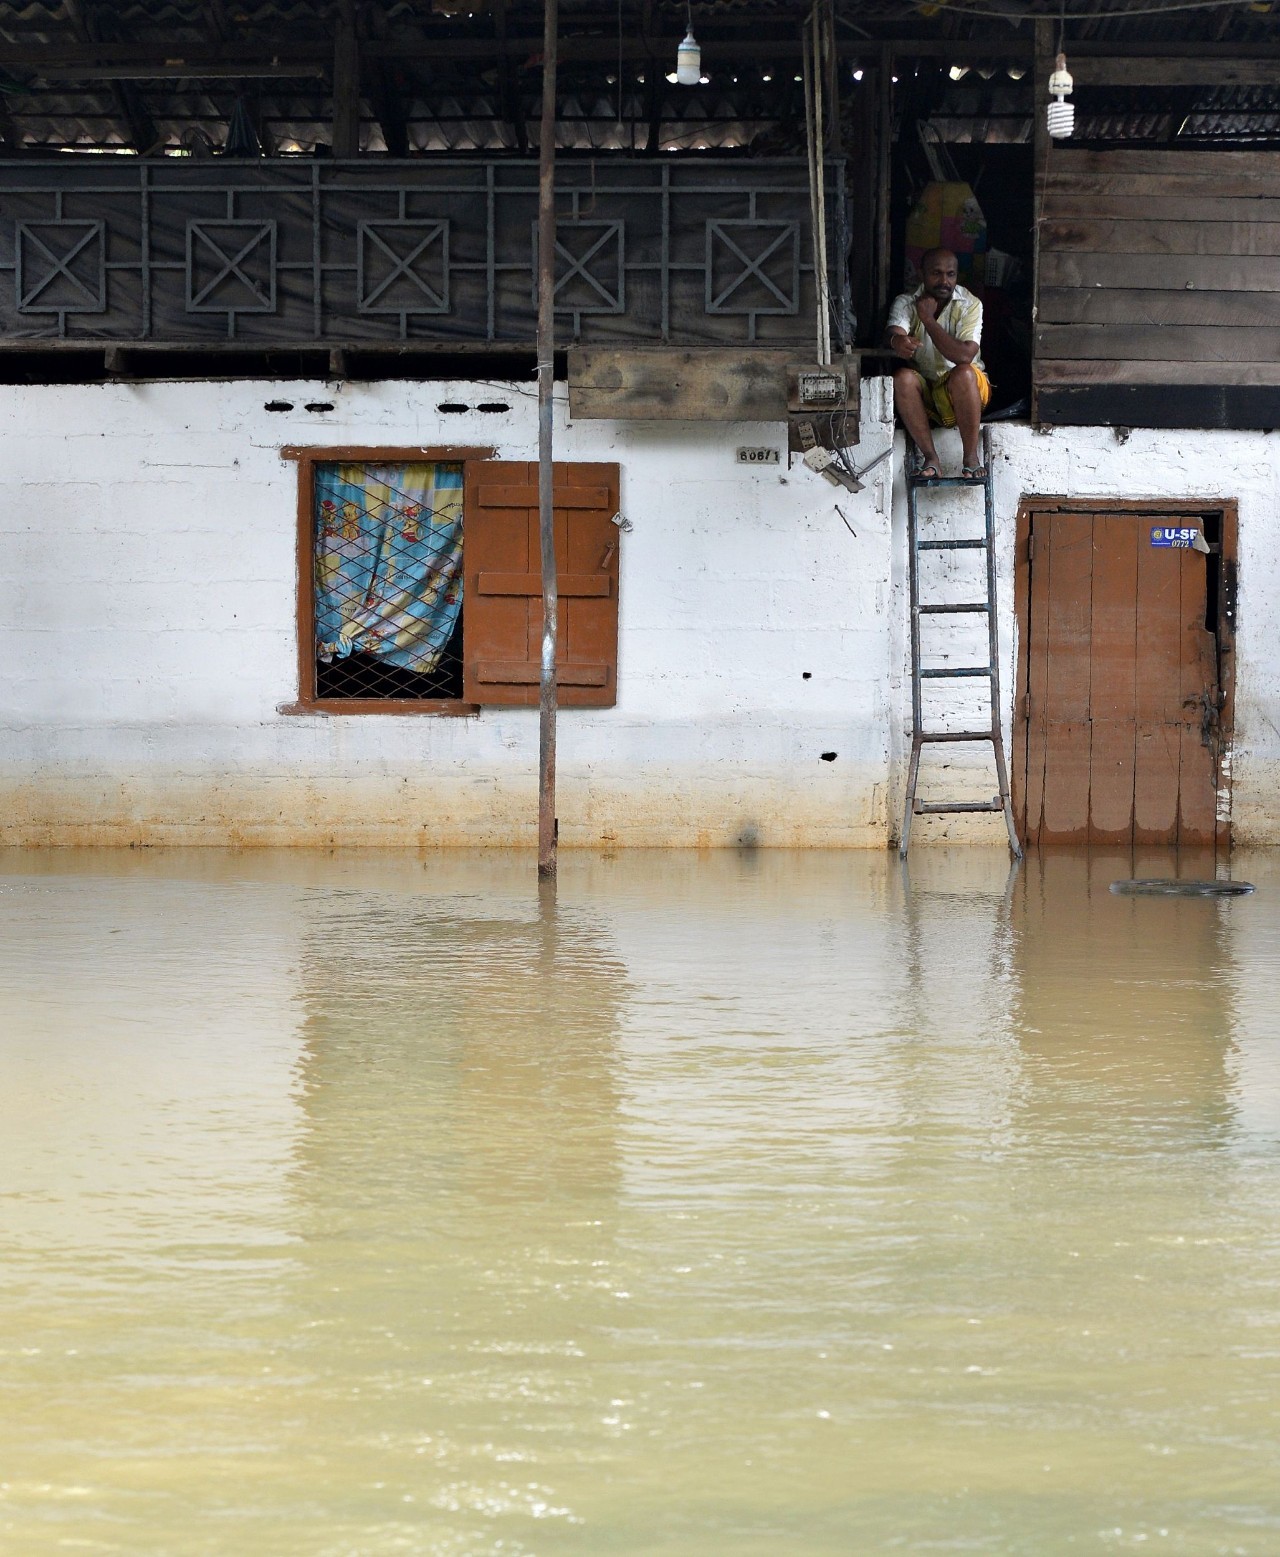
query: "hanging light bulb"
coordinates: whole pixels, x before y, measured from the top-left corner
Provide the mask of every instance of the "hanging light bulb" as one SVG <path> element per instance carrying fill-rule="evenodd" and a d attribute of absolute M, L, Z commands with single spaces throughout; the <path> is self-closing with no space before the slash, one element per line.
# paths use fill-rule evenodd
<path fill-rule="evenodd" d="M 1072 135 L 1074 127 L 1074 106 L 1064 100 L 1073 90 L 1073 79 L 1067 71 L 1065 53 L 1059 52 L 1056 57 L 1054 70 L 1049 79 L 1048 88 L 1050 95 L 1054 100 L 1048 105 L 1047 116 L 1048 134 L 1053 138 L 1067 138 Z"/>
<path fill-rule="evenodd" d="M 690 15 L 686 36 L 678 47 L 676 79 L 679 84 L 685 86 L 698 85 L 701 75 L 701 51 L 693 33 L 692 24 Z"/>

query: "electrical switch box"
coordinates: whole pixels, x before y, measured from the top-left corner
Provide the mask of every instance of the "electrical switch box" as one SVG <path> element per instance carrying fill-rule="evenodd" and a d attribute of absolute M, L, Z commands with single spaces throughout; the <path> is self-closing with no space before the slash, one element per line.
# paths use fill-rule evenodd
<path fill-rule="evenodd" d="M 787 365 L 787 399 L 789 412 L 850 413 L 856 425 L 859 405 L 858 358 L 839 358 L 830 365 L 804 363 Z"/>

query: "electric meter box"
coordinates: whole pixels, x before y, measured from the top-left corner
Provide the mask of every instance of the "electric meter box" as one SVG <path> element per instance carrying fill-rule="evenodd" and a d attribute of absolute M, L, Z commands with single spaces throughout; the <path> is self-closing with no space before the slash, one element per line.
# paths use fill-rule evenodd
<path fill-rule="evenodd" d="M 842 359 L 829 365 L 794 363 L 787 366 L 787 403 L 789 411 L 849 415 L 856 425 L 859 408 L 858 358 Z"/>
<path fill-rule="evenodd" d="M 811 363 L 787 364 L 786 381 L 789 433 L 788 444 L 791 453 L 801 453 L 814 445 L 828 449 L 857 446 L 859 439 L 860 393 L 859 357 L 840 357 L 830 365 Z"/>

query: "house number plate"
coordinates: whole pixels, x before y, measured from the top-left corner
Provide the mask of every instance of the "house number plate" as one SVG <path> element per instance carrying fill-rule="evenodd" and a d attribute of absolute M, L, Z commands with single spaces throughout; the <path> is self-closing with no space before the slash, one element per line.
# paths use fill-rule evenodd
<path fill-rule="evenodd" d="M 736 453 L 737 463 L 753 465 L 781 465 L 780 452 L 777 448 L 749 446 L 738 446 Z"/>

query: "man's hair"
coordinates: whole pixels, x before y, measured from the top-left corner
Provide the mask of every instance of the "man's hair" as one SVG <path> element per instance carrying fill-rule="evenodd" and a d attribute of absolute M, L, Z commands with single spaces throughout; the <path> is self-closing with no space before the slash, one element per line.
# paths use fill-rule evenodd
<path fill-rule="evenodd" d="M 945 256 L 958 261 L 955 252 L 944 246 L 936 246 L 925 251 L 921 256 L 919 268 L 922 275 L 932 260 Z"/>

